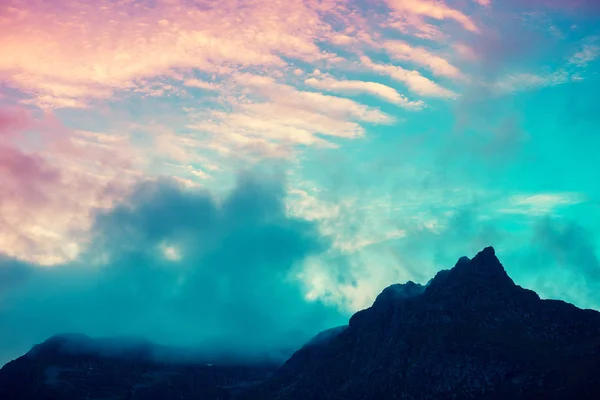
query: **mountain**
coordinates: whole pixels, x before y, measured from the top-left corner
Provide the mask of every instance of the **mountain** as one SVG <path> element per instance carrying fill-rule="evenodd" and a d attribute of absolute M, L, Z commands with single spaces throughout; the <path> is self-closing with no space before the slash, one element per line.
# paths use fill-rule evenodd
<path fill-rule="evenodd" d="M 537 294 L 514 284 L 495 255 L 494 248 L 488 247 L 471 259 L 462 257 L 453 269 L 439 272 L 425 287 L 411 282 L 404 285 L 392 285 L 382 292 L 371 307 L 352 316 L 348 327 L 315 344 L 301 348 L 269 379 L 245 393 L 244 399 L 316 400 L 411 399 L 600 399 L 600 312 L 579 309 L 562 301 L 540 299 Z"/>
<path fill-rule="evenodd" d="M 136 400 L 185 399 L 227 400 L 248 385 L 264 380 L 281 364 L 270 357 L 242 359 L 232 354 L 196 354 L 188 349 L 177 349 L 159 346 L 138 339 L 120 338 L 92 339 L 83 335 L 65 334 L 55 336 L 34 347 L 25 355 L 5 365 L 0 371 L 0 400 L 80 400 L 85 399 L 110 400 L 125 399 Z"/>
<path fill-rule="evenodd" d="M 600 313 L 555 300 L 541 300 L 536 293 L 516 285 L 506 272 L 490 246 L 471 259 L 462 257 L 452 269 L 441 271 L 424 286 L 411 282 L 389 286 L 376 299 L 372 306 L 353 315 L 347 326 L 336 327 L 320 333 L 298 350 L 280 367 L 262 359 L 239 364 L 222 357 L 210 356 L 220 362 L 199 361 L 198 357 L 167 356 L 173 352 L 141 341 L 99 341 L 76 335 L 58 336 L 50 339 L 0 370 L 0 398 L 4 400 L 23 399 L 186 399 L 293 400 L 446 399 L 517 400 L 600 399 Z"/>

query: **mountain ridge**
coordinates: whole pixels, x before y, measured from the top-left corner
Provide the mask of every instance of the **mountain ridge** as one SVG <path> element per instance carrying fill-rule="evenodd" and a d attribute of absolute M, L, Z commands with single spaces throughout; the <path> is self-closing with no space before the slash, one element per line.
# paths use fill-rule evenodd
<path fill-rule="evenodd" d="M 535 292 L 516 285 L 506 273 L 492 247 L 487 247 L 472 259 L 461 258 L 452 269 L 441 271 L 420 292 L 410 296 L 383 296 L 388 302 L 376 301 L 372 306 L 353 315 L 348 328 L 322 346 L 298 351 L 268 380 L 247 394 L 246 399 L 370 399 L 502 399 L 567 398 L 575 393 L 581 398 L 600 398 L 600 380 L 582 373 L 574 377 L 563 365 L 569 365 L 576 369 L 589 364 L 600 369 L 600 313 L 592 310 L 581 310 L 565 302 L 554 300 L 541 300 Z"/>

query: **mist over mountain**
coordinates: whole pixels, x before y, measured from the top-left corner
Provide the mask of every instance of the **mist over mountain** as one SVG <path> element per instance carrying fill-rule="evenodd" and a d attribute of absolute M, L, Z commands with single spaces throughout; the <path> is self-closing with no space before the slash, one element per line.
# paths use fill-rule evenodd
<path fill-rule="evenodd" d="M 597 399 L 600 394 L 600 379 L 596 372 L 600 366 L 600 312 L 581 309 L 559 300 L 543 300 L 534 292 L 516 285 L 506 273 L 493 248 L 487 247 L 471 259 L 463 256 L 452 269 L 439 271 L 425 286 L 413 283 L 395 284 L 383 290 L 371 307 L 353 314 L 348 324 L 327 329 L 305 343 L 283 365 L 268 354 L 249 360 L 218 352 L 176 361 L 167 355 L 178 352 L 145 341 L 126 339 L 93 339 L 80 335 L 62 335 L 51 338 L 0 370 L 0 395 L 4 399 L 70 399 L 112 397 L 133 399 L 184 398 L 259 400 L 414 399 Z"/>
<path fill-rule="evenodd" d="M 236 186 L 222 197 L 202 189 L 186 190 L 171 180 L 140 183 L 126 199 L 109 211 L 97 212 L 90 246 L 71 263 L 45 268 L 0 256 L 0 365 L 18 356 L 34 345 L 57 333 L 75 332 L 97 337 L 140 337 L 157 343 L 206 351 L 213 349 L 252 357 L 268 352 L 290 352 L 321 330 L 343 322 L 345 317 L 337 308 L 325 306 L 318 300 L 306 301 L 303 285 L 295 277 L 305 258 L 327 252 L 331 241 L 320 234 L 316 223 L 287 215 L 283 201 L 285 193 L 283 180 L 279 177 L 257 173 L 240 175 Z"/>

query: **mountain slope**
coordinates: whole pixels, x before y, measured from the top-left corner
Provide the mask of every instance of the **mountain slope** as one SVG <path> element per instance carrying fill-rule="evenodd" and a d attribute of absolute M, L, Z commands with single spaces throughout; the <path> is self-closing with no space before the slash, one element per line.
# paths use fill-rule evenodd
<path fill-rule="evenodd" d="M 32 400 L 129 399 L 133 400 L 186 399 L 225 400 L 248 385 L 264 379 L 278 366 L 270 360 L 237 361 L 229 356 L 212 356 L 203 361 L 196 356 L 181 353 L 178 349 L 163 348 L 144 341 L 117 339 L 92 339 L 82 335 L 58 335 L 34 347 L 25 355 L 5 365 L 0 371 L 0 400 Z"/>
<path fill-rule="evenodd" d="M 486 248 L 472 260 L 463 258 L 450 270 L 440 272 L 425 286 L 413 284 L 394 285 L 383 291 L 371 307 L 355 314 L 350 320 L 349 327 L 328 340 L 313 346 L 306 346 L 294 354 L 274 376 L 246 394 L 246 399 L 324 400 L 329 399 L 550 399 L 600 399 L 600 322 L 600 312 L 582 310 L 561 301 L 542 300 L 533 292 L 515 285 L 497 259 L 493 248 Z"/>

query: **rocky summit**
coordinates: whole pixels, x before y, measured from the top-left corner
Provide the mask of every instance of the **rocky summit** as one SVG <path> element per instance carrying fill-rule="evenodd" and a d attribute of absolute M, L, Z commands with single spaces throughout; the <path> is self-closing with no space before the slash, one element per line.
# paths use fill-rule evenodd
<path fill-rule="evenodd" d="M 120 357 L 92 354 L 84 357 L 57 350 L 56 340 L 33 349 L 31 353 L 8 364 L 0 372 L 0 399 L 222 399 L 237 398 L 245 400 L 276 399 L 280 400 L 453 399 L 600 399 L 600 312 L 583 310 L 562 301 L 540 299 L 537 294 L 513 283 L 490 246 L 471 259 L 464 257 L 450 270 L 440 271 L 426 286 L 411 282 L 393 285 L 383 290 L 372 306 L 353 315 L 347 326 L 333 328 L 318 335 L 295 353 L 279 369 L 256 366 L 219 367 L 161 364 L 148 358 L 143 346 Z"/>

